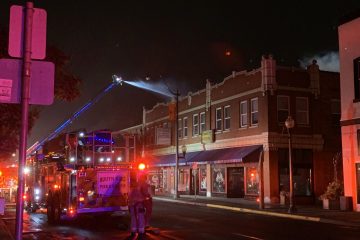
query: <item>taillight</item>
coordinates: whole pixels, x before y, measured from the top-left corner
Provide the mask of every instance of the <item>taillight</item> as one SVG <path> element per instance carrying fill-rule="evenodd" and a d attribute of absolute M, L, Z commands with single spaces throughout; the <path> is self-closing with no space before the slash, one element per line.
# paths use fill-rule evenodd
<path fill-rule="evenodd" d="M 27 196 L 25 195 L 23 195 L 23 199 L 26 200 L 27 198 Z"/>

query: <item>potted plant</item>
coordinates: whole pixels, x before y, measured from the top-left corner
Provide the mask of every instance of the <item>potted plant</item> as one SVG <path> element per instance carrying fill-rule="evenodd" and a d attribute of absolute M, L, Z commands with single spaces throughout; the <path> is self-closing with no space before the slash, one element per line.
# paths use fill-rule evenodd
<path fill-rule="evenodd" d="M 326 209 L 336 210 L 340 209 L 340 196 L 344 195 L 343 194 L 343 186 L 340 182 L 335 180 L 335 181 L 330 182 L 325 192 L 320 196 L 320 200 L 324 201 L 323 202 L 323 208 Z"/>

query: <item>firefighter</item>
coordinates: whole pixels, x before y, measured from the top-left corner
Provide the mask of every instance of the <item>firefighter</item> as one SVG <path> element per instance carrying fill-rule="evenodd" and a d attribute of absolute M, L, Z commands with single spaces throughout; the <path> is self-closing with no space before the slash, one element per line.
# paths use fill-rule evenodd
<path fill-rule="evenodd" d="M 131 232 L 130 239 L 136 238 L 135 237 L 137 232 L 138 234 L 139 232 L 139 239 L 145 239 L 145 211 L 144 203 L 145 197 L 141 190 L 140 185 L 137 181 L 132 181 L 131 184 L 129 196 L 129 208 L 131 219 Z"/>
<path fill-rule="evenodd" d="M 147 175 L 144 173 L 140 175 L 139 180 L 140 188 L 142 193 L 145 198 L 144 202 L 144 206 L 146 210 L 145 215 L 145 228 L 149 228 L 150 226 L 150 220 L 152 212 L 153 203 L 152 201 L 151 186 L 147 181 Z"/>

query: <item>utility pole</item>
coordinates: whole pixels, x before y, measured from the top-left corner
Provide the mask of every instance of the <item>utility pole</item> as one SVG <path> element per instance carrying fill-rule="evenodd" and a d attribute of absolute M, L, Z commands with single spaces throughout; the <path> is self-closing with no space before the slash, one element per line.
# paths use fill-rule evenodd
<path fill-rule="evenodd" d="M 175 199 L 179 198 L 178 190 L 179 170 L 179 141 L 178 130 L 179 112 L 179 108 L 178 110 L 179 105 L 178 100 L 179 102 L 179 92 L 177 88 L 175 95 L 176 105 L 176 112 L 175 127 L 175 131 L 176 155 L 175 174 L 175 185 L 174 192 L 175 190 L 174 197 Z"/>
<path fill-rule="evenodd" d="M 29 105 L 30 74 L 31 72 L 31 46 L 32 34 L 33 12 L 33 2 L 26 2 L 25 21 L 25 30 L 23 52 L 24 52 L 23 57 L 22 84 L 21 94 L 22 116 L 21 124 L 20 141 L 19 154 L 18 177 L 18 186 L 16 206 L 16 217 L 15 236 L 16 240 L 22 240 L 23 220 L 23 211 L 24 203 L 23 199 L 24 191 L 24 175 L 23 171 L 26 163 L 26 151 L 27 141 L 28 127 Z"/>

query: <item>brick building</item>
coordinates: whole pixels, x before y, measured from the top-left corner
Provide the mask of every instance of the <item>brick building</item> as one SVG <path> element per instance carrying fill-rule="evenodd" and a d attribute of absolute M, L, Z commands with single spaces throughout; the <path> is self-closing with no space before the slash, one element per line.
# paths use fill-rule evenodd
<path fill-rule="evenodd" d="M 344 190 L 345 196 L 352 197 L 352 205 L 354 210 L 360 211 L 360 127 L 360 33 L 358 29 L 360 28 L 360 15 L 358 12 L 357 17 L 351 16 L 343 21 L 343 23 L 338 27 L 339 39 L 340 67 L 341 85 L 341 124 L 342 138 L 343 158 Z"/>
<path fill-rule="evenodd" d="M 179 114 L 178 129 L 174 129 L 175 123 L 171 120 L 172 102 L 158 104 L 151 109 L 143 111 L 143 124 L 120 131 L 144 135 L 144 149 L 146 158 L 151 168 L 151 178 L 158 194 L 174 194 L 175 138 L 175 131 L 178 131 L 180 157 L 179 162 L 179 190 L 181 194 L 198 194 L 208 196 L 244 197 L 253 198 L 257 197 L 259 192 L 259 160 L 263 159 L 264 202 L 279 202 L 280 191 L 288 191 L 289 187 L 288 132 L 283 123 L 289 115 L 295 119 L 295 127 L 291 130 L 292 134 L 294 186 L 295 200 L 299 202 L 313 202 L 324 190 L 333 177 L 334 171 L 333 159 L 341 149 L 339 120 L 340 119 L 339 73 L 321 71 L 315 61 L 306 70 L 297 68 L 277 66 L 272 56 L 262 58 L 261 67 L 250 71 L 234 72 L 220 83 L 212 85 L 208 80 L 204 89 L 179 98 Z M 186 150 L 185 159 L 181 156 Z M 335 168 L 341 168 L 340 162 Z"/>

